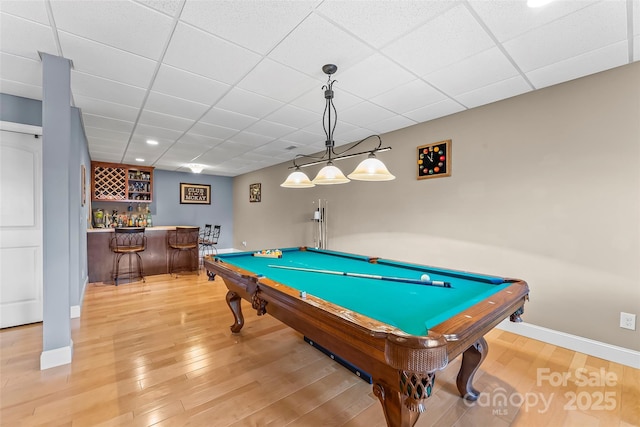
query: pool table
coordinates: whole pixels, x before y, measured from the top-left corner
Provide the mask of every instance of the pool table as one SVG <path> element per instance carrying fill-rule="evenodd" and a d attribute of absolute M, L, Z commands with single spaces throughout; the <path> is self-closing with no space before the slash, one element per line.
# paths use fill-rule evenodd
<path fill-rule="evenodd" d="M 316 343 L 371 375 L 374 393 L 381 402 L 388 426 L 414 426 L 432 390 L 436 371 L 441 370 L 458 355 L 463 355 L 456 383 L 461 396 L 469 400 L 476 400 L 479 394 L 472 384 L 474 375 L 487 353 L 487 344 L 483 336 L 506 317 L 518 322 L 529 293 L 527 282 L 520 280 L 439 268 L 333 251 L 302 247 L 282 249 L 280 258 L 268 253 L 238 252 L 205 257 L 204 264 L 210 278 L 221 277 L 228 289 L 226 300 L 234 316 L 233 333 L 239 333 L 244 323 L 240 300 L 248 300 L 259 315 L 268 313 L 301 333 Z"/>

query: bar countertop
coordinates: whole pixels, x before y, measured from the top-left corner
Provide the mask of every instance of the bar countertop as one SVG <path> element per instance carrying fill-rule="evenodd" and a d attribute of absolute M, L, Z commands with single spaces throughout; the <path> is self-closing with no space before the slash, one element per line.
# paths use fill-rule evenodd
<path fill-rule="evenodd" d="M 145 232 L 148 231 L 166 231 L 175 230 L 176 227 L 193 227 L 191 226 L 179 225 L 181 226 L 161 226 L 145 227 Z M 116 228 L 89 228 L 88 230 L 87 228 L 87 233 L 105 232 L 109 232 L 114 230 Z M 134 228 L 132 227 L 121 227 L 124 228 Z"/>

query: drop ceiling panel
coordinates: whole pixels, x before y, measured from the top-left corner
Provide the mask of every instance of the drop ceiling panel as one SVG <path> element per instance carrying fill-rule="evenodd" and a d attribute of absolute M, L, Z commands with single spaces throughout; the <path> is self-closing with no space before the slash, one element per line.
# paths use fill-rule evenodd
<path fill-rule="evenodd" d="M 446 96 L 421 79 L 417 79 L 410 82 L 406 83 L 376 97 L 372 98 L 371 102 L 381 106 L 384 106 L 392 111 L 400 114 L 417 109 L 417 108 L 443 100 Z"/>
<path fill-rule="evenodd" d="M 296 98 L 301 91 L 307 91 L 321 82 L 295 70 L 268 59 L 264 59 L 243 80 L 238 83 L 238 87 L 274 99 L 284 102 L 288 102 Z"/>
<path fill-rule="evenodd" d="M 102 77 L 137 87 L 147 88 L 155 68 L 155 62 L 151 60 L 99 43 L 85 39 L 60 31 L 59 36 L 64 56 L 73 61 L 75 70 Z"/>
<path fill-rule="evenodd" d="M 48 26 L 0 12 L 0 51 L 24 57 L 35 60 L 40 61 L 39 52 L 48 53 L 52 55 L 58 55 L 51 28 Z"/>
<path fill-rule="evenodd" d="M 350 68 L 340 75 L 340 87 L 361 98 L 365 99 L 369 99 L 415 79 L 416 76 L 399 66 L 380 54 L 376 54 L 367 58 Z"/>
<path fill-rule="evenodd" d="M 527 76 L 536 88 L 541 88 L 601 71 L 619 66 L 625 64 L 628 60 L 628 45 L 626 40 L 618 43 L 580 55 L 528 72 Z"/>
<path fill-rule="evenodd" d="M 163 156 L 163 158 L 179 158 L 192 159 L 202 155 L 206 148 L 200 145 L 196 144 L 192 144 L 185 142 L 181 140 L 172 145 L 166 152 Z"/>
<path fill-rule="evenodd" d="M 136 127 L 134 136 L 140 137 L 145 139 L 145 142 L 147 139 L 158 140 L 163 139 L 173 141 L 177 140 L 185 132 L 178 131 L 171 129 L 164 128 L 142 124 L 139 123 Z"/>
<path fill-rule="evenodd" d="M 208 105 L 193 102 L 180 98 L 175 97 L 157 92 L 151 91 L 145 105 L 145 110 L 183 118 L 195 120 L 201 117 L 209 107 Z"/>
<path fill-rule="evenodd" d="M 83 120 L 85 127 L 91 127 L 104 129 L 108 129 L 121 132 L 130 133 L 133 129 L 134 123 L 129 121 L 118 120 L 108 117 L 101 116 L 87 113 L 83 111 Z"/>
<path fill-rule="evenodd" d="M 494 46 L 493 41 L 471 14 L 465 6 L 461 4 L 432 20 L 383 49 L 384 53 L 397 62 L 401 63 L 419 76 L 428 74 L 442 68 Z"/>
<path fill-rule="evenodd" d="M 454 6 L 455 2 L 442 2 L 408 1 L 396 2 L 390 7 L 389 3 L 380 1 L 369 1 L 365 2 L 353 1 L 332 1 L 322 3 L 318 10 L 323 15 L 367 42 L 376 48 L 382 47 L 389 42 L 403 35 L 408 31 L 433 18 Z"/>
<path fill-rule="evenodd" d="M 238 88 L 234 88 L 219 101 L 216 107 L 234 112 L 239 112 L 243 114 L 259 118 L 267 115 L 284 105 L 282 102 L 262 96 L 258 94 Z"/>
<path fill-rule="evenodd" d="M 132 122 L 136 119 L 138 112 L 138 108 L 128 106 L 79 95 L 74 95 L 75 104 L 78 108 L 82 109 L 83 113 L 107 117 L 118 120 L 122 120 Z"/>
<path fill-rule="evenodd" d="M 269 8 L 264 8 L 258 13 L 256 12 L 260 5 L 259 1 L 226 1 L 212 2 L 198 1 L 186 3 L 181 17 L 184 21 L 222 38 L 233 42 L 259 53 L 265 54 L 295 27 L 301 19 L 310 13 L 316 1 L 280 1 L 272 2 Z"/>
<path fill-rule="evenodd" d="M 130 134 L 129 133 L 119 132 L 116 131 L 98 128 L 94 128 L 87 126 L 85 128 L 85 133 L 88 138 L 97 138 L 114 142 L 114 143 L 125 144 L 128 142 Z"/>
<path fill-rule="evenodd" d="M 229 85 L 163 64 L 160 68 L 153 84 L 153 91 L 189 100 L 203 104 L 210 105 L 219 99 L 225 92 L 229 90 Z"/>
<path fill-rule="evenodd" d="M 330 23 L 316 14 L 312 14 L 306 19 L 285 39 L 270 53 L 269 57 L 281 63 L 286 64 L 295 69 L 315 78 L 324 79 L 325 77 L 321 70 L 322 65 L 331 63 L 338 64 L 345 70 L 359 60 L 373 54 L 372 49 L 338 27 Z"/>
<path fill-rule="evenodd" d="M 42 62 L 20 56 L 13 55 L 5 53 L 0 53 L 0 74 L 5 79 L 35 86 L 42 86 Z"/>
<path fill-rule="evenodd" d="M 256 122 L 258 119 L 254 117 L 218 108 L 213 108 L 202 117 L 201 122 L 220 126 L 232 129 L 241 130 Z"/>
<path fill-rule="evenodd" d="M 296 128 L 264 120 L 262 120 L 252 125 L 245 129 L 245 131 L 262 135 L 272 138 L 278 138 L 291 133 L 297 130 Z"/>
<path fill-rule="evenodd" d="M 492 48 L 485 51 L 448 66 L 424 77 L 432 85 L 447 94 L 453 96 L 472 91 L 480 88 L 515 76 L 519 74 L 510 62 L 498 48 Z"/>
<path fill-rule="evenodd" d="M 208 136 L 200 135 L 189 132 L 180 138 L 180 142 L 185 142 L 194 145 L 198 144 L 208 149 L 214 147 L 218 145 L 224 141 L 223 139 Z"/>
<path fill-rule="evenodd" d="M 469 4 L 482 19 L 499 41 L 504 42 L 534 29 L 550 23 L 597 2 L 599 0 L 556 1 L 549 4 L 545 7 L 533 8 L 528 7 L 526 1 L 478 0 L 470 0 Z"/>
<path fill-rule="evenodd" d="M 88 137 L 88 142 L 90 150 L 95 148 L 96 150 L 104 153 L 108 153 L 114 155 L 118 155 L 122 157 L 124 150 L 126 146 L 126 141 L 109 139 L 105 139 L 97 137 Z"/>
<path fill-rule="evenodd" d="M 368 124 L 367 128 L 376 131 L 371 133 L 381 134 L 389 132 L 394 130 L 404 128 L 416 124 L 416 122 L 405 117 L 400 115 L 396 115 L 386 119 L 382 120 Z"/>
<path fill-rule="evenodd" d="M 178 132 L 184 132 L 194 124 L 194 120 L 173 116 L 146 110 L 145 110 L 140 114 L 139 123 L 158 127 L 171 129 Z"/>
<path fill-rule="evenodd" d="M 77 71 L 72 71 L 71 76 L 71 86 L 72 92 L 76 95 L 81 95 L 106 101 L 115 102 L 137 108 L 141 107 L 146 91 L 146 90 L 133 86 L 124 84 L 111 80 Z"/>
<path fill-rule="evenodd" d="M 158 59 L 168 38 L 172 25 L 172 19 L 164 15 L 134 2 L 116 1 L 50 1 L 55 18 L 56 25 L 58 29 L 84 38 L 100 42 L 107 45 L 155 60 Z"/>
<path fill-rule="evenodd" d="M 260 56 L 246 49 L 230 43 L 188 25 L 179 23 L 174 33 L 164 58 L 164 63 L 194 73 L 228 84 L 235 83 L 259 62 Z"/>
<path fill-rule="evenodd" d="M 298 128 L 300 126 L 304 127 L 312 123 L 321 122 L 322 118 L 321 114 L 314 113 L 304 109 L 298 108 L 289 104 L 288 104 L 266 117 L 267 120 L 277 123 Z"/>
<path fill-rule="evenodd" d="M 505 48 L 522 70 L 526 72 L 547 66 L 552 64 L 626 39 L 627 33 L 626 25 L 619 25 L 625 20 L 626 12 L 626 6 L 624 2 L 612 2 L 604 1 L 582 9 L 575 13 L 533 30 L 504 44 Z"/>
<path fill-rule="evenodd" d="M 293 159 L 298 149 L 306 146 L 299 143 L 294 143 L 284 140 L 277 140 L 268 143 L 262 146 L 255 149 L 253 153 L 259 154 L 265 156 L 274 156 L 285 157 L 285 159 Z M 290 147 L 295 147 L 293 149 Z"/>
<path fill-rule="evenodd" d="M 445 100 L 434 103 L 403 114 L 405 116 L 420 123 L 459 112 L 465 109 L 460 103 L 450 99 L 445 99 Z"/>
<path fill-rule="evenodd" d="M 265 135 L 253 133 L 245 131 L 242 131 L 229 138 L 228 141 L 234 143 L 238 143 L 246 145 L 253 147 L 257 147 L 273 140 L 274 138 Z"/>
<path fill-rule="evenodd" d="M 288 141 L 296 145 L 301 144 L 305 145 L 309 145 L 314 144 L 320 141 L 324 144 L 324 134 L 321 138 L 317 133 L 313 133 L 303 130 L 299 130 L 280 139 Z"/>
<path fill-rule="evenodd" d="M 370 102 L 364 102 L 344 111 L 340 115 L 340 119 L 353 125 L 367 127 L 366 125 L 379 121 L 387 119 L 395 115 L 396 114 Z"/>
<path fill-rule="evenodd" d="M 2 12 L 33 21 L 49 26 L 49 20 L 44 0 L 43 1 L 6 0 L 2 0 L 1 7 Z"/>
<path fill-rule="evenodd" d="M 181 0 L 134 0 L 138 3 L 154 9 L 159 11 L 169 16 L 173 17 L 181 10 L 183 1 Z"/>
<path fill-rule="evenodd" d="M 475 90 L 457 95 L 456 100 L 467 107 L 471 108 L 522 94 L 532 90 L 529 84 L 520 76 L 517 76 L 488 85 Z"/>
<path fill-rule="evenodd" d="M 189 133 L 195 134 L 222 139 L 224 140 L 238 133 L 237 130 L 209 124 L 199 122 L 190 129 Z"/>
<path fill-rule="evenodd" d="M 10 80 L 0 79 L 0 91 L 5 94 L 24 97 L 40 100 L 42 99 L 42 88 L 39 86 L 30 85 L 12 81 Z"/>

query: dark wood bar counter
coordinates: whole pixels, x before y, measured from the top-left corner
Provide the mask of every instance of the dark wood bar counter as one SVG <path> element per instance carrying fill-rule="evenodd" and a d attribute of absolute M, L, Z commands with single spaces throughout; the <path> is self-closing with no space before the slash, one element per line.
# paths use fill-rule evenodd
<path fill-rule="evenodd" d="M 114 255 L 109 246 L 111 240 L 114 235 L 114 229 L 87 229 L 87 236 L 88 270 L 88 278 L 89 282 L 102 282 L 109 283 L 113 281 L 111 276 L 114 259 Z M 140 253 L 143 263 L 144 272 L 145 276 L 164 274 L 169 274 L 169 266 L 170 252 L 168 248 L 168 233 L 176 228 L 175 226 L 157 226 L 144 229 L 147 240 L 146 249 Z"/>

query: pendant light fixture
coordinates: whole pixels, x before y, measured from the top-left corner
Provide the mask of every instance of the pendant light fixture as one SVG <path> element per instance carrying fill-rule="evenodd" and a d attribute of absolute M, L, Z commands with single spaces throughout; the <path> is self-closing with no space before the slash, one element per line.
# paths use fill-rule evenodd
<path fill-rule="evenodd" d="M 323 86 L 326 104 L 323 115 L 323 128 L 326 136 L 325 145 L 325 151 L 322 156 L 298 155 L 289 169 L 295 169 L 280 186 L 288 188 L 308 188 L 317 185 L 347 184 L 350 180 L 371 181 L 388 181 L 396 178 L 389 172 L 384 163 L 375 157 L 375 153 L 391 150 L 391 147 L 382 147 L 382 142 L 379 135 L 371 135 L 353 144 L 342 152 L 335 152 L 334 133 L 337 121 L 337 112 L 333 102 L 334 95 L 333 88 L 334 81 L 331 77 L 337 70 L 337 65 L 328 64 L 322 67 L 323 72 L 328 75 L 327 84 Z M 339 168 L 332 163 L 335 161 L 358 156 L 368 154 L 368 158 L 361 162 L 351 174 L 345 176 Z M 365 141 L 373 137 L 377 137 L 379 142 L 377 146 L 371 150 L 354 153 L 348 153 Z M 325 164 L 312 181 L 299 169 L 318 164 Z M 297 158 L 308 158 L 317 160 L 301 164 L 295 163 Z"/>

